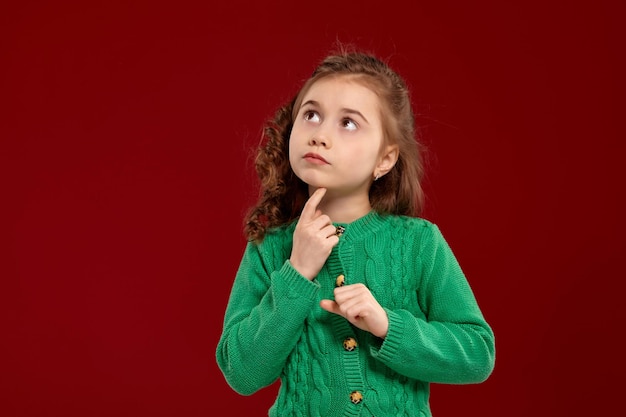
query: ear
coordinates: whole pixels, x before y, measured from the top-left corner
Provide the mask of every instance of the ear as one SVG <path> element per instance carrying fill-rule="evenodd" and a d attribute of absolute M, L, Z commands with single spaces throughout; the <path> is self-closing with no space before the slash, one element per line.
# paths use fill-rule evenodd
<path fill-rule="evenodd" d="M 388 173 L 395 165 L 398 159 L 399 153 L 399 149 L 398 145 L 388 145 L 382 152 L 378 163 L 375 169 L 374 176 L 382 176 Z"/>

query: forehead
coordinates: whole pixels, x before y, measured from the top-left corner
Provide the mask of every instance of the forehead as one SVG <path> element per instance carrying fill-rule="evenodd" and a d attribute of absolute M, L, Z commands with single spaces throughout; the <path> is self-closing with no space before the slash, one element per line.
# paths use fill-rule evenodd
<path fill-rule="evenodd" d="M 335 75 L 322 78 L 312 83 L 302 96 L 302 102 L 313 100 L 320 103 L 329 102 L 329 103 L 346 101 L 352 103 L 353 106 L 362 105 L 379 107 L 379 98 L 375 91 L 368 84 L 363 77 L 352 75 Z"/>

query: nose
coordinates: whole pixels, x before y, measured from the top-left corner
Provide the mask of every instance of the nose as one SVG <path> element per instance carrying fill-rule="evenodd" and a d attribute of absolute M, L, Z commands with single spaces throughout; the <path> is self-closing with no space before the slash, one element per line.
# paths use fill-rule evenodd
<path fill-rule="evenodd" d="M 321 128 L 314 132 L 314 133 L 309 140 L 309 145 L 312 146 L 321 146 L 327 148 L 331 147 L 331 142 L 329 137 L 323 129 L 324 128 Z"/>

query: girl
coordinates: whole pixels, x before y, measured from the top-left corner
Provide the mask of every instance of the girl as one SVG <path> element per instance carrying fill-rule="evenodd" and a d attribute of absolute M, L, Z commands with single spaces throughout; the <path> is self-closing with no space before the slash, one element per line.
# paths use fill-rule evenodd
<path fill-rule="evenodd" d="M 255 163 L 261 183 L 260 199 L 246 217 L 245 231 L 249 240 L 234 281 L 216 354 L 217 362 L 229 385 L 240 394 L 249 395 L 281 378 L 281 387 L 268 416 L 430 416 L 429 391 L 430 382 L 458 384 L 483 382 L 492 372 L 495 358 L 494 334 L 483 316 L 461 268 L 436 225 L 418 217 L 423 206 L 421 152 L 415 138 L 414 119 L 406 83 L 383 62 L 372 56 L 357 52 L 341 52 L 325 58 L 293 100 L 277 112 L 273 121 L 268 124 Z"/>

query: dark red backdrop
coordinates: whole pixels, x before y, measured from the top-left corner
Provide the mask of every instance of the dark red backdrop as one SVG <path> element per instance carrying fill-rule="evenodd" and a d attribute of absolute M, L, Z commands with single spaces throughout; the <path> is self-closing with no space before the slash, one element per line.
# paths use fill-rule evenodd
<path fill-rule="evenodd" d="M 0 9 L 0 115 L 1 241 L 7 245 L 1 252 L 0 411 L 1 416 L 167 416 L 264 415 L 276 391 L 275 385 L 251 397 L 238 397 L 224 382 L 213 360 L 223 312 L 244 244 L 240 216 L 256 194 L 247 148 L 256 144 L 263 120 L 288 98 L 337 39 L 369 49 L 390 60 L 411 85 L 423 137 L 430 149 L 426 217 L 439 224 L 460 260 L 497 337 L 497 363 L 493 376 L 481 386 L 433 386 L 432 407 L 436 415 L 527 416 L 609 415 L 621 402 L 625 366 L 618 333 L 624 330 L 623 298 L 617 283 L 623 280 L 624 236 L 623 170 L 625 98 L 622 1 L 599 1 L 587 6 L 534 1 L 514 6 L 501 1 L 312 2 L 245 2 L 234 0 L 219 4 L 209 1 L 133 1 L 18 2 Z"/>

